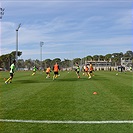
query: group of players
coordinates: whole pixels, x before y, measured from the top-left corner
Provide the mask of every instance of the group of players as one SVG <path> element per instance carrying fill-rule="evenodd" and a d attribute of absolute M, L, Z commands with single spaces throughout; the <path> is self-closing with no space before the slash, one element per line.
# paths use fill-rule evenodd
<path fill-rule="evenodd" d="M 84 71 L 83 75 L 89 76 L 88 77 L 89 80 L 93 75 L 94 77 L 93 71 L 93 67 L 91 63 L 90 64 L 89 66 L 87 65 L 84 66 Z M 7 84 L 12 82 L 13 76 L 14 74 L 16 61 L 14 60 L 10 67 L 10 77 L 4 82 Z M 60 77 L 59 72 L 60 68 L 57 62 L 56 62 L 53 67 L 54 77 L 53 75 L 53 80 L 57 78 L 59 75 Z M 74 63 L 76 64 L 76 69 L 75 70 L 78 78 L 80 78 L 80 67 L 78 63 Z M 47 67 L 46 72 L 46 76 L 47 74 L 46 78 L 50 78 L 50 76 L 51 68 L 49 67 Z M 34 65 L 33 70 L 32 76 L 36 74 L 36 70 L 37 70 L 35 66 Z"/>
<path fill-rule="evenodd" d="M 83 67 L 84 71 L 83 75 L 87 76 L 89 80 L 93 75 L 94 77 L 93 70 L 93 66 L 91 62 L 88 66 L 87 63 L 85 66 L 84 64 L 84 69 Z M 80 65 L 79 67 L 78 63 L 76 63 L 76 73 L 78 78 L 80 78 L 80 73 L 79 75 L 80 71 Z"/>
<path fill-rule="evenodd" d="M 53 80 L 57 78 L 59 75 L 59 71 L 60 69 L 58 64 L 57 61 L 53 67 L 54 74 L 53 79 Z M 47 74 L 46 78 L 50 78 L 50 75 L 51 69 L 49 65 L 46 69 L 46 76 Z M 35 66 L 34 65 L 33 70 L 32 76 L 36 74 L 36 70 L 37 70 Z"/>

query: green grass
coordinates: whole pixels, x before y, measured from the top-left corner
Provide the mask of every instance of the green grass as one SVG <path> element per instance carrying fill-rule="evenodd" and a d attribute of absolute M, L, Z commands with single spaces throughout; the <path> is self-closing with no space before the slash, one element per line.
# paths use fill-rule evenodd
<path fill-rule="evenodd" d="M 75 72 L 60 72 L 61 76 L 57 79 L 53 81 L 52 78 L 48 79 L 44 78 L 46 77 L 45 73 L 39 72 L 38 71 L 36 75 L 32 76 L 31 75 L 32 72 L 16 72 L 13 80 L 12 84 L 4 84 L 4 78 L 8 78 L 9 74 L 8 72 L 0 72 L 0 119 L 27 120 L 57 120 L 67 121 L 65 120 L 82 121 L 102 121 L 119 120 L 117 121 L 126 120 L 133 120 L 133 98 L 132 91 L 133 93 L 132 80 L 132 73 L 128 72 L 126 73 L 119 73 L 118 77 L 115 72 L 97 71 L 90 81 L 88 78 L 82 75 L 80 79 L 77 79 Z M 131 124 L 50 124 L 28 123 L 0 122 L 0 132 L 3 133 L 61 133 L 125 133 L 132 133 L 133 125 Z M 98 95 L 92 95 L 96 91 Z"/>

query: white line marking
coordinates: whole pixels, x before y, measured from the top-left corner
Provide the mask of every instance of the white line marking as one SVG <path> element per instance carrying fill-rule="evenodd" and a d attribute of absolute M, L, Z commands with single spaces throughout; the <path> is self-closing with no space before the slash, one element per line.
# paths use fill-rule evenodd
<path fill-rule="evenodd" d="M 45 120 L 14 120 L 10 119 L 12 120 L 4 119 L 0 119 L 0 122 L 4 122 L 19 123 L 37 123 L 52 124 L 125 124 L 123 123 L 132 124 L 133 122 L 133 120 L 129 120 L 117 121 L 113 120 L 115 121 L 59 121 Z"/>

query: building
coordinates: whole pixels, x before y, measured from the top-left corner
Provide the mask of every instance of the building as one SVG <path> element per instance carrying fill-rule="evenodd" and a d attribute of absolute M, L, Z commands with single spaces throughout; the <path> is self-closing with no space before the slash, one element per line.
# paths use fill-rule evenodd
<path fill-rule="evenodd" d="M 121 60 L 121 65 L 125 67 L 129 67 L 132 66 L 132 61 L 130 57 L 122 57 Z"/>
<path fill-rule="evenodd" d="M 131 58 L 129 57 L 122 57 L 121 60 L 121 66 L 122 66 L 126 69 L 124 70 L 129 70 L 129 67 L 132 67 L 132 63 L 133 65 Z"/>
<path fill-rule="evenodd" d="M 109 71 L 114 70 L 116 70 L 116 67 L 112 67 L 111 64 L 112 66 L 112 61 L 111 60 L 107 61 L 103 60 L 105 61 L 99 60 L 97 61 L 85 61 L 85 65 L 90 65 L 88 64 L 92 63 L 94 70 L 111 70 Z"/>

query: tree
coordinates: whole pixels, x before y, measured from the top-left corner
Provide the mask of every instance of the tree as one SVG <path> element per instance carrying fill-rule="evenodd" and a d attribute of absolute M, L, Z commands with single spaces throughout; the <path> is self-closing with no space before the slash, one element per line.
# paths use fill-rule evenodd
<path fill-rule="evenodd" d="M 23 59 L 19 59 L 18 62 L 18 68 L 24 68 L 25 67 L 24 64 L 24 60 Z"/>
<path fill-rule="evenodd" d="M 86 58 L 87 61 L 92 61 L 93 59 L 94 58 L 90 55 L 89 54 Z"/>
<path fill-rule="evenodd" d="M 12 51 L 10 54 L 13 60 L 14 58 L 15 60 L 16 56 L 16 51 Z M 22 54 L 22 52 L 18 51 L 18 55 L 17 56 L 19 56 L 19 58 Z"/>
<path fill-rule="evenodd" d="M 57 62 L 60 66 L 61 60 L 60 58 L 56 58 L 52 60 L 51 64 L 52 66 Z"/>
<path fill-rule="evenodd" d="M 112 56 L 112 64 L 115 65 L 113 64 L 117 65 L 120 65 L 121 63 L 121 58 L 123 57 L 123 53 L 121 52 L 119 53 L 113 53 Z"/>
<path fill-rule="evenodd" d="M 16 52 L 15 51 L 11 52 L 11 53 L 0 56 L 0 66 L 7 70 L 11 69 L 10 68 L 10 66 L 12 62 L 15 58 L 15 56 Z M 18 51 L 18 55 L 19 57 L 22 53 L 23 52 Z"/>
<path fill-rule="evenodd" d="M 131 51 L 127 51 L 124 55 L 124 57 L 130 57 L 128 58 L 133 59 L 133 52 Z"/>
<path fill-rule="evenodd" d="M 0 55 L 0 67 L 4 68 L 5 70 L 5 61 L 6 55 L 2 55 L 1 57 Z"/>
<path fill-rule="evenodd" d="M 10 56 L 10 54 L 5 54 L 7 55 L 2 55 L 1 58 L 1 62 L 2 64 L 1 65 L 4 69 L 9 70 L 10 68 L 11 61 Z"/>
<path fill-rule="evenodd" d="M 101 61 L 104 61 L 105 57 L 106 56 L 101 55 L 100 54 L 98 59 Z"/>
<path fill-rule="evenodd" d="M 105 56 L 105 60 L 107 61 L 111 61 L 110 60 L 112 56 L 112 54 L 106 54 Z"/>
<path fill-rule="evenodd" d="M 33 66 L 36 66 L 38 69 L 41 65 L 41 62 L 37 59 L 35 60 L 33 60 L 33 64 L 34 62 Z"/>
<path fill-rule="evenodd" d="M 31 67 L 32 68 L 34 66 L 34 62 L 30 59 L 26 60 L 25 61 L 25 67 L 28 68 L 29 71 Z"/>
<path fill-rule="evenodd" d="M 43 67 L 48 67 L 48 66 L 52 67 L 51 64 L 52 60 L 51 59 L 47 59 L 45 60 L 44 60 L 42 64 L 43 64 Z"/>
<path fill-rule="evenodd" d="M 121 63 L 121 58 L 124 57 L 128 57 L 133 60 L 133 52 L 129 50 L 130 51 L 127 51 L 124 55 L 121 51 L 120 53 L 106 54 L 105 56 L 103 55 L 95 55 L 93 56 L 89 55 L 81 59 L 82 58 L 76 58 L 72 60 L 66 59 L 65 58 L 62 62 L 60 58 L 56 58 L 52 60 L 51 59 L 47 59 L 42 62 L 42 66 L 45 67 L 50 66 L 52 68 L 56 61 L 60 66 L 61 67 L 69 67 L 74 65 L 77 61 L 80 64 L 84 64 L 86 59 L 87 62 L 87 60 L 89 61 L 93 60 L 93 61 L 104 60 L 109 61 L 111 57 L 112 65 L 120 65 Z M 2 55 L 0 57 L 0 67 L 4 68 L 5 70 L 9 70 L 10 66 L 12 62 L 16 57 L 16 51 L 14 51 L 8 54 Z M 21 68 L 27 67 L 29 69 L 33 67 L 35 65 L 38 69 L 41 65 L 41 63 L 38 59 L 34 60 L 29 59 L 24 61 L 23 59 L 19 59 L 18 62 L 18 67 Z M 18 56 L 21 56 L 22 54 L 22 52 L 18 51 Z"/>
<path fill-rule="evenodd" d="M 80 64 L 81 60 L 80 58 L 76 58 L 74 59 L 73 60 L 73 64 L 77 63 Z"/>
<path fill-rule="evenodd" d="M 99 55 L 94 55 L 93 58 L 94 61 L 98 61 L 99 57 Z"/>
<path fill-rule="evenodd" d="M 3 67 L 3 62 L 1 58 L 0 59 L 0 68 Z"/>
<path fill-rule="evenodd" d="M 64 59 L 65 60 L 61 62 L 61 66 L 65 68 L 72 66 L 71 65 L 71 61 L 72 60 Z"/>

